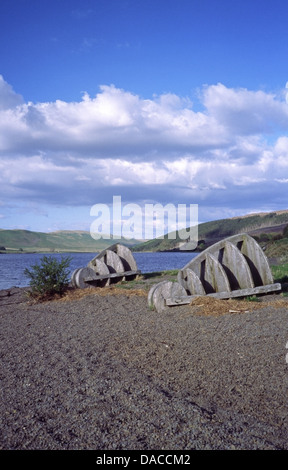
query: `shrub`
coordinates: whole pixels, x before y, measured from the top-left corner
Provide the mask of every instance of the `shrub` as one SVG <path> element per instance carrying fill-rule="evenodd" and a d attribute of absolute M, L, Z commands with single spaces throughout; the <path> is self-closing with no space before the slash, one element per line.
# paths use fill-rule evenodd
<path fill-rule="evenodd" d="M 62 295 L 68 287 L 69 283 L 69 271 L 68 269 L 71 261 L 71 257 L 61 258 L 60 261 L 51 256 L 43 256 L 40 263 L 32 266 L 30 270 L 27 267 L 24 271 L 25 275 L 30 278 L 30 284 L 31 290 L 30 295 L 41 299 L 50 297 L 56 294 Z"/>

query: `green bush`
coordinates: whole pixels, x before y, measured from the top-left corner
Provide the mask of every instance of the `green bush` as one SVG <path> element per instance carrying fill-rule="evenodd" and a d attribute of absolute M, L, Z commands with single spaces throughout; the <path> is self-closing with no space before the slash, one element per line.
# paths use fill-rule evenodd
<path fill-rule="evenodd" d="M 32 297 L 43 298 L 51 297 L 56 294 L 62 295 L 68 287 L 70 278 L 69 277 L 69 266 L 71 261 L 70 257 L 63 258 L 63 256 L 60 261 L 51 256 L 42 256 L 40 264 L 32 265 L 31 269 L 26 268 L 24 272 L 25 275 L 30 278 L 30 284 L 31 290 L 30 294 Z"/>

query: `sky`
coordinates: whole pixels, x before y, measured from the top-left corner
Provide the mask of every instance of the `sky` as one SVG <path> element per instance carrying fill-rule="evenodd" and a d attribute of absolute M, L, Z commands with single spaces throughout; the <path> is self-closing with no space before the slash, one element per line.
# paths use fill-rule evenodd
<path fill-rule="evenodd" d="M 288 169 L 288 48 L 287 33 L 288 1 L 281 0 L 0 0 L 0 229 L 24 229 L 43 232 L 62 230 L 89 230 L 94 219 L 90 209 L 97 204 L 111 205 L 115 196 L 120 197 L 123 205 L 136 204 L 143 209 L 148 204 L 198 205 L 198 223 L 253 213 L 287 209 Z"/>

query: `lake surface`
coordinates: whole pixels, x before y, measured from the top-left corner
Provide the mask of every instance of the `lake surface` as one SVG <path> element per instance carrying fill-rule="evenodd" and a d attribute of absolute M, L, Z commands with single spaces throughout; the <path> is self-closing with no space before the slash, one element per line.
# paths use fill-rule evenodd
<path fill-rule="evenodd" d="M 34 253 L 30 254 L 0 254 L 0 290 L 9 288 L 13 286 L 18 287 L 27 287 L 29 284 L 29 279 L 24 274 L 25 267 L 29 269 L 34 265 L 38 264 L 43 256 L 43 253 Z M 192 259 L 197 255 L 195 253 L 183 252 L 173 252 L 137 253 L 133 253 L 138 267 L 142 273 L 155 272 L 166 270 L 179 269 L 183 267 Z M 60 260 L 62 256 L 66 257 L 70 255 L 71 259 L 70 269 L 71 273 L 78 268 L 87 266 L 87 263 L 95 257 L 97 253 L 67 253 L 63 254 L 55 253 L 51 254 L 47 254 Z"/>

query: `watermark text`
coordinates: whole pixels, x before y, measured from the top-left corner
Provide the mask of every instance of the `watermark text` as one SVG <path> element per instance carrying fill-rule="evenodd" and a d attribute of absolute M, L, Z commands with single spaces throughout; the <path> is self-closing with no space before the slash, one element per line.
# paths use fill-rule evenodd
<path fill-rule="evenodd" d="M 185 240 L 192 246 L 188 249 L 196 249 L 198 241 L 198 204 L 192 204 L 188 205 L 184 204 L 167 204 L 164 206 L 158 203 L 154 204 L 147 203 L 142 207 L 135 203 L 130 203 L 122 205 L 121 196 L 113 196 L 113 201 L 112 205 L 103 204 L 99 203 L 92 206 L 89 214 L 95 218 L 90 227 L 90 233 L 92 237 L 97 240 L 101 239 L 118 239 L 123 238 L 128 239 L 149 240 L 155 238 L 164 238 Z"/>

